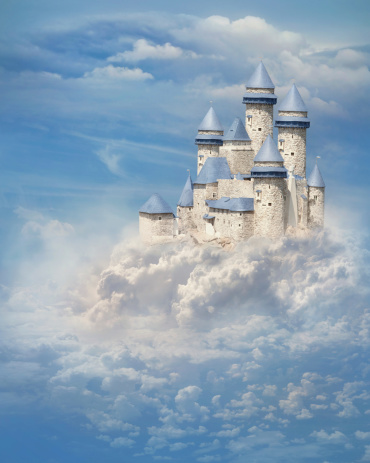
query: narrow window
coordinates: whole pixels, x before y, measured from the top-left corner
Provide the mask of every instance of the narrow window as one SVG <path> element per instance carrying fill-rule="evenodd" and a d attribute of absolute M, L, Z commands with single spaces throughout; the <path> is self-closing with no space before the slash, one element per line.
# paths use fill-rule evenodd
<path fill-rule="evenodd" d="M 239 224 L 239 227 L 241 227 L 241 224 Z"/>
<path fill-rule="evenodd" d="M 294 156 L 294 152 L 291 152 L 291 156 Z"/>
<path fill-rule="evenodd" d="M 242 213 L 240 213 L 240 216 L 242 216 Z"/>
<path fill-rule="evenodd" d="M 292 135 L 292 140 L 293 138 L 293 133 Z"/>
<path fill-rule="evenodd" d="M 261 131 L 263 129 L 259 128 L 258 127 L 258 131 Z"/>
<path fill-rule="evenodd" d="M 216 193 L 213 193 L 213 198 L 216 198 Z"/>
<path fill-rule="evenodd" d="M 317 195 L 314 195 L 314 199 L 316 202 L 317 198 Z"/>
<path fill-rule="evenodd" d="M 162 220 L 162 217 L 158 217 L 158 220 Z"/>
<path fill-rule="evenodd" d="M 268 206 L 272 206 L 272 203 L 268 203 Z"/>
<path fill-rule="evenodd" d="M 269 190 L 271 188 L 269 184 Z"/>

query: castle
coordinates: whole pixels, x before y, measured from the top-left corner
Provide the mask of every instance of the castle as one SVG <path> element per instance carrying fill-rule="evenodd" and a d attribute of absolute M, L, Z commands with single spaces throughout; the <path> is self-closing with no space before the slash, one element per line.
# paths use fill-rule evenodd
<path fill-rule="evenodd" d="M 212 106 L 199 126 L 195 142 L 198 147 L 197 166 L 197 176 L 193 183 L 189 174 L 177 205 L 177 215 L 159 194 L 153 194 L 139 210 L 140 239 L 149 244 L 168 240 L 180 235 L 196 233 L 211 237 L 226 238 L 235 241 L 245 240 L 254 235 L 275 238 L 284 235 L 289 227 L 307 230 L 324 226 L 325 184 L 316 163 L 310 175 L 306 180 L 306 132 L 310 125 L 305 104 L 297 88 L 294 84 L 279 106 L 275 124 L 278 129 L 278 143 L 273 142 L 273 107 L 277 101 L 274 91 L 275 87 L 264 65 L 261 61 L 246 85 L 246 92 L 243 99 L 246 109 L 245 124 L 237 117 L 225 135 L 223 128 Z"/>

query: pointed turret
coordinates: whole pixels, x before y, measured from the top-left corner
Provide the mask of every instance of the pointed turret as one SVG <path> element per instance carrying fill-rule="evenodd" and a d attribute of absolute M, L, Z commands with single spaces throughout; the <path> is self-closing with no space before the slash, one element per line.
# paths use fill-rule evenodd
<path fill-rule="evenodd" d="M 243 98 L 243 102 L 246 106 L 246 121 L 245 125 L 250 137 L 252 141 L 252 148 L 256 154 L 269 134 L 272 136 L 273 116 L 273 106 L 277 101 L 274 91 L 275 87 L 264 65 L 261 61 L 248 81 L 246 85 L 246 92 Z"/>
<path fill-rule="evenodd" d="M 316 163 L 309 177 L 308 176 L 307 184 L 310 188 L 311 187 L 325 188 L 325 184 L 318 166 L 317 163 Z"/>
<path fill-rule="evenodd" d="M 183 190 L 177 205 L 181 207 L 192 207 L 193 205 L 193 185 L 191 177 L 189 172 L 189 175 L 186 182 Z"/>
<path fill-rule="evenodd" d="M 219 157 L 219 148 L 223 143 L 223 128 L 212 106 L 211 106 L 198 128 L 198 134 L 196 137 L 195 142 L 198 146 L 198 164 L 197 173 L 199 173 L 207 158 L 210 157 Z"/>
<path fill-rule="evenodd" d="M 306 129 L 310 127 L 310 122 L 307 116 L 307 108 L 295 84 L 294 83 L 279 107 L 279 114 L 275 121 L 275 127 L 278 127 L 279 148 L 284 158 L 284 163 L 288 170 L 294 169 L 296 175 L 306 177 Z"/>
<path fill-rule="evenodd" d="M 324 225 L 324 215 L 325 193 L 325 184 L 316 160 L 316 163 L 307 181 L 308 189 L 308 227 L 312 229 L 315 228 L 322 228 Z"/>
<path fill-rule="evenodd" d="M 254 159 L 254 163 L 283 163 L 284 161 L 271 136 L 269 134 L 266 139 L 261 148 Z"/>
<path fill-rule="evenodd" d="M 139 210 L 139 212 L 143 213 L 152 214 L 163 214 L 171 213 L 173 216 L 173 212 L 171 208 L 168 204 L 159 194 L 155 193 L 143 204 Z"/>
<path fill-rule="evenodd" d="M 293 84 L 290 90 L 286 96 L 283 100 L 279 107 L 279 111 L 300 112 L 307 112 L 307 108 L 295 84 Z"/>
<path fill-rule="evenodd" d="M 256 69 L 248 81 L 246 85 L 247 88 L 264 89 L 274 89 L 275 87 L 262 61 L 261 60 Z"/>
<path fill-rule="evenodd" d="M 244 125 L 239 117 L 238 117 L 236 118 L 235 118 L 230 128 L 226 134 L 223 139 L 225 141 L 251 141 L 249 136 L 245 129 Z"/>

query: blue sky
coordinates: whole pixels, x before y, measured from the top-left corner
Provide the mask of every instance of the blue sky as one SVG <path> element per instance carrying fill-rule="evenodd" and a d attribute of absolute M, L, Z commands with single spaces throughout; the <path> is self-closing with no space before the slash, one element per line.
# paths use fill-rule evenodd
<path fill-rule="evenodd" d="M 297 461 L 297 454 L 306 462 L 370 461 L 369 342 L 368 239 L 370 58 L 369 5 L 367 1 L 256 2 L 234 1 L 231 5 L 189 1 L 182 5 L 166 1 L 149 2 L 99 1 L 25 1 L 3 2 L 0 7 L 0 213 L 2 322 L 0 368 L 0 397 L 2 441 L 1 460 L 11 462 L 190 461 Z M 308 106 L 311 123 L 307 144 L 307 165 L 310 170 L 317 155 L 327 187 L 327 231 L 297 242 L 286 239 L 274 244 L 256 241 L 239 246 L 235 257 L 213 249 L 198 249 L 187 245 L 143 250 L 137 242 L 137 209 L 154 192 L 160 193 L 175 208 L 189 169 L 195 175 L 196 147 L 193 143 L 197 128 L 211 101 L 226 130 L 237 115 L 243 119 L 242 88 L 262 56 L 281 101 L 294 80 Z"/>

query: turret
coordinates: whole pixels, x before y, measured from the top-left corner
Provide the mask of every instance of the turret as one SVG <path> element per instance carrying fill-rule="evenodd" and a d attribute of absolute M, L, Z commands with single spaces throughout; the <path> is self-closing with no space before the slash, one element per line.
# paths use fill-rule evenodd
<path fill-rule="evenodd" d="M 283 164 L 283 159 L 270 135 L 269 134 L 254 160 L 254 166 L 251 171 L 251 175 L 254 180 L 254 220 L 254 231 L 255 235 L 276 238 L 285 234 L 285 215 L 287 191 L 286 181 L 287 175 L 287 171 Z"/>
<path fill-rule="evenodd" d="M 322 228 L 324 225 L 324 214 L 325 192 L 325 184 L 316 161 L 316 163 L 307 181 L 308 189 L 308 227 L 312 229 L 317 228 Z"/>
<path fill-rule="evenodd" d="M 193 218 L 193 207 L 194 203 L 193 198 L 193 184 L 189 171 L 189 174 L 183 190 L 179 200 L 177 204 L 177 214 L 179 218 L 179 232 L 184 233 L 189 230 L 195 228 L 195 224 Z"/>
<path fill-rule="evenodd" d="M 219 157 L 219 148 L 223 143 L 222 139 L 223 135 L 223 128 L 212 106 L 202 121 L 198 128 L 198 134 L 194 143 L 198 145 L 198 158 L 197 173 L 199 173 L 207 158 L 210 157 Z"/>
<path fill-rule="evenodd" d="M 243 123 L 240 118 L 235 118 L 235 119 L 227 133 L 223 138 L 223 145 L 220 149 L 220 156 L 225 156 L 229 165 L 231 173 L 235 175 L 238 173 L 249 174 L 253 164 L 254 153 L 251 146 L 251 139 L 246 131 Z"/>
<path fill-rule="evenodd" d="M 246 129 L 252 141 L 252 148 L 255 154 L 258 152 L 267 136 L 273 134 L 273 105 L 276 104 L 277 99 L 274 93 L 274 85 L 265 67 L 261 61 L 246 85 L 246 92 L 243 98 L 243 102 L 246 106 Z"/>
<path fill-rule="evenodd" d="M 153 194 L 141 207 L 139 210 L 139 222 L 140 236 L 143 242 L 147 244 L 152 244 L 156 242 L 165 241 L 174 237 L 175 233 L 175 217 L 171 208 L 165 200 L 158 194 Z"/>
<path fill-rule="evenodd" d="M 306 129 L 310 127 L 310 122 L 307 116 L 307 108 L 295 84 L 294 83 L 290 90 L 280 105 L 279 110 L 279 114 L 275 121 L 275 127 L 278 127 L 278 147 L 284 159 L 284 165 L 289 170 L 294 169 L 295 174 L 305 178 L 306 174 Z"/>

